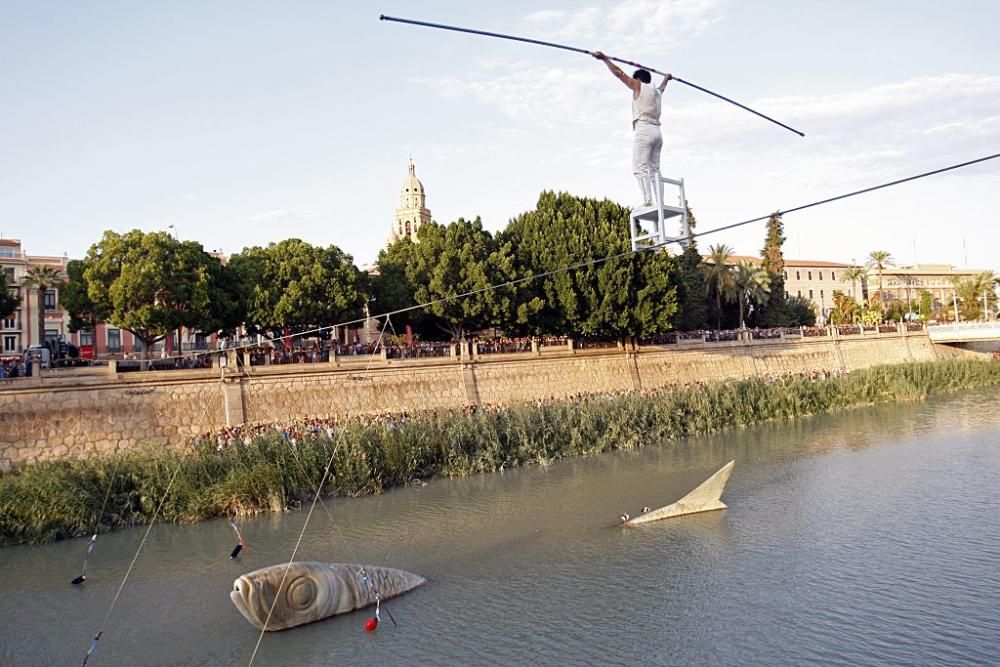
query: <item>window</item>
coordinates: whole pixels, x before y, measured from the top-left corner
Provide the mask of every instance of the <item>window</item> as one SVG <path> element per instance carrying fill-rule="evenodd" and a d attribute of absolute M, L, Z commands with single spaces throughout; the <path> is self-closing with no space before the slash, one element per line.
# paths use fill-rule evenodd
<path fill-rule="evenodd" d="M 802 297 L 802 293 L 801 290 L 798 290 L 797 295 L 800 299 Z"/>
<path fill-rule="evenodd" d="M 194 340 L 194 349 L 199 350 L 208 350 L 208 342 L 207 338 L 205 334 L 200 332 L 196 332 Z"/>
<path fill-rule="evenodd" d="M 820 298 L 823 299 L 824 297 L 824 290 L 822 289 L 820 289 Z"/>
<path fill-rule="evenodd" d="M 56 309 L 57 305 L 57 295 L 55 289 L 47 289 L 44 294 L 44 308 L 47 310 L 52 310 Z"/>
<path fill-rule="evenodd" d="M 17 336 L 4 336 L 3 342 L 3 346 L 4 352 L 17 352 Z"/>
<path fill-rule="evenodd" d="M 785 294 L 785 298 L 788 299 L 790 295 L 788 291 L 786 289 Z"/>
<path fill-rule="evenodd" d="M 3 320 L 3 328 L 10 330 L 17 329 L 16 322 L 16 318 L 12 316 Z"/>
<path fill-rule="evenodd" d="M 788 279 L 788 272 L 786 271 L 784 271 L 783 274 L 784 279 L 787 281 Z"/>
<path fill-rule="evenodd" d="M 834 271 L 831 271 L 831 280 L 834 281 L 836 280 L 836 275 Z"/>
<path fill-rule="evenodd" d="M 119 353 L 121 350 L 121 333 L 119 329 L 115 329 L 109 328 L 107 331 L 107 351 L 110 353 Z"/>
<path fill-rule="evenodd" d="M 819 282 L 823 280 L 823 274 L 821 270 L 818 275 Z"/>
<path fill-rule="evenodd" d="M 810 300 L 812 300 L 814 297 L 813 290 L 811 289 L 809 289 L 808 294 Z"/>
<path fill-rule="evenodd" d="M 796 280 L 800 280 L 800 272 L 798 271 L 796 271 Z"/>
<path fill-rule="evenodd" d="M 80 345 L 87 345 L 91 346 L 94 345 L 94 332 L 89 330 L 81 330 L 79 333 L 79 337 Z"/>
<path fill-rule="evenodd" d="M 811 270 L 807 272 L 807 277 L 809 281 L 812 281 L 812 274 Z"/>
<path fill-rule="evenodd" d="M 11 267 L 4 267 L 3 270 L 8 286 L 14 286 L 15 282 L 15 269 Z"/>
<path fill-rule="evenodd" d="M 58 342 L 60 337 L 60 333 L 58 329 L 45 329 L 44 333 L 45 343 Z"/>
<path fill-rule="evenodd" d="M 142 340 L 137 337 L 133 336 L 133 352 L 143 352 L 145 348 L 145 344 Z"/>

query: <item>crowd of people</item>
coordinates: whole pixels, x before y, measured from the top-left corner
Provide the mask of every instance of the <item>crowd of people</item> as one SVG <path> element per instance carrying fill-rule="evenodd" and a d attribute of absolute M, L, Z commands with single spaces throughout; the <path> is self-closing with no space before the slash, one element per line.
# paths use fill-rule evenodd
<path fill-rule="evenodd" d="M 413 419 L 434 419 L 440 411 L 433 409 L 419 411 L 387 411 L 375 413 L 341 414 L 323 417 L 266 423 L 250 423 L 232 427 L 226 427 L 216 432 L 197 436 L 196 441 L 213 443 L 217 451 L 222 452 L 232 447 L 248 446 L 277 434 L 293 447 L 303 442 L 313 441 L 326 438 L 331 439 L 348 424 L 360 425 L 365 427 L 380 426 L 392 429 Z M 627 389 L 596 392 L 579 392 L 563 397 L 550 396 L 531 401 L 537 408 L 556 403 L 581 404 L 591 401 L 636 395 L 643 399 L 649 399 L 666 392 L 706 387 L 707 381 L 699 380 L 669 385 L 661 388 L 646 388 L 636 391 Z M 844 376 L 848 372 L 840 369 L 819 369 L 791 373 L 762 373 L 761 378 L 769 382 L 779 382 L 797 378 L 815 381 Z M 484 404 L 467 404 L 462 409 L 465 414 L 471 415 L 479 413 L 496 414 L 511 407 L 505 403 L 488 403 Z"/>

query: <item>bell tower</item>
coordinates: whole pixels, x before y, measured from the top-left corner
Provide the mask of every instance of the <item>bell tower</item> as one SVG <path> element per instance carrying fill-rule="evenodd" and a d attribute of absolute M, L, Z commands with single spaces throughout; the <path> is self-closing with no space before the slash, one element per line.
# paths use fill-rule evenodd
<path fill-rule="evenodd" d="M 417 242 L 417 233 L 421 225 L 431 222 L 431 212 L 426 206 L 426 197 L 423 185 L 415 176 L 415 166 L 411 158 L 408 167 L 408 174 L 401 187 L 400 194 L 400 206 L 396 210 L 396 219 L 389 237 L 390 244 L 404 237 L 410 238 L 413 242 Z"/>

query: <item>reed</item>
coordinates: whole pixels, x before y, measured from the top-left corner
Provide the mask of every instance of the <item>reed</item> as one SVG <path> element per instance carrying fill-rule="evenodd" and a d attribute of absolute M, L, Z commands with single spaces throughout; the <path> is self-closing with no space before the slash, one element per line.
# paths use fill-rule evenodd
<path fill-rule="evenodd" d="M 919 400 L 936 393 L 1000 385 L 1000 361 L 950 360 L 927 363 L 875 367 L 828 379 L 790 377 L 777 380 L 753 378 L 662 389 L 650 395 L 591 395 L 569 401 L 484 409 L 468 414 L 461 410 L 424 415 L 400 423 L 367 425 L 352 421 L 332 434 L 292 445 L 277 432 L 218 453 L 208 439 L 183 452 L 150 448 L 82 460 L 31 465 L 0 475 L 0 545 L 43 542 L 90 533 L 98 522 L 100 532 L 150 521 L 175 469 L 179 471 L 163 507 L 161 521 L 184 523 L 219 517 L 242 517 L 297 507 L 312 496 L 332 456 L 331 478 L 323 493 L 351 496 L 379 493 L 415 480 L 441 476 L 460 476 L 618 449 L 642 447 L 697 435 L 881 402 Z M 104 514 L 97 516 L 110 483 L 112 492 Z"/>

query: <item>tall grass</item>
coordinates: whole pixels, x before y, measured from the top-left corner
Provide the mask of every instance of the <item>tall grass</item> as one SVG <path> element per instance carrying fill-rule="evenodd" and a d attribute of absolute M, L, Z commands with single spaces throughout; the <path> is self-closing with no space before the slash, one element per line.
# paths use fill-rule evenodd
<path fill-rule="evenodd" d="M 329 437 L 303 441 L 293 448 L 278 432 L 220 453 L 207 441 L 185 453 L 148 448 L 105 457 L 31 465 L 0 476 L 0 545 L 43 542 L 85 534 L 92 530 L 110 484 L 110 499 L 98 523 L 100 531 L 149 522 L 177 466 L 179 472 L 162 511 L 162 520 L 182 523 L 223 516 L 238 517 L 295 507 L 312 495 L 331 456 L 331 479 L 324 492 L 348 496 L 371 494 L 418 479 L 495 471 L 503 468 L 666 442 L 685 437 L 886 401 L 922 399 L 933 393 L 1000 385 L 1000 362 L 952 360 L 937 362 L 877 367 L 823 380 L 789 378 L 776 381 L 757 378 L 713 382 L 703 386 L 665 389 L 650 395 L 591 396 L 578 400 L 477 411 L 470 415 L 458 410 L 428 415 L 393 425 L 350 423 Z"/>

